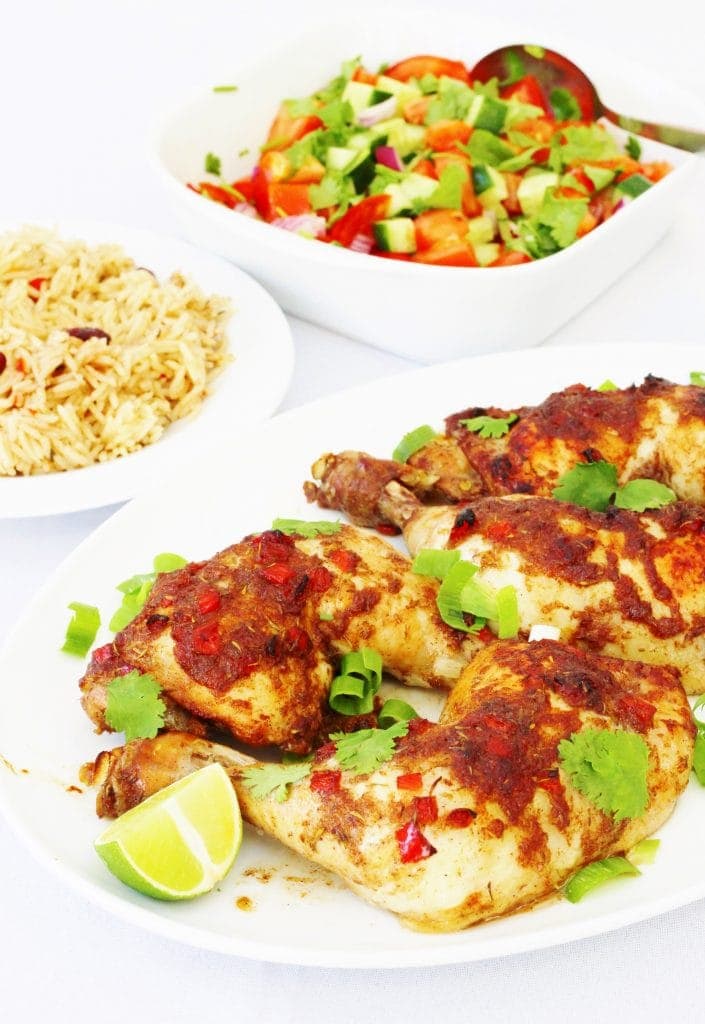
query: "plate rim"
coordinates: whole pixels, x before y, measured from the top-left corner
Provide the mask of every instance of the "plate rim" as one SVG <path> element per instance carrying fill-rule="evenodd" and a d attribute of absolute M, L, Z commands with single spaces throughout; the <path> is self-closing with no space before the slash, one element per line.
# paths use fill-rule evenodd
<path fill-rule="evenodd" d="M 20 841 L 28 847 L 35 859 L 90 902 L 148 931 L 194 947 L 261 961 L 293 965 L 343 968 L 396 968 L 477 962 L 522 953 L 601 935 L 660 915 L 705 897 L 705 879 L 634 905 L 566 924 L 560 924 L 510 937 L 502 935 L 463 944 L 462 936 L 479 934 L 476 927 L 456 933 L 458 944 L 432 946 L 433 934 L 428 935 L 428 942 L 416 949 L 391 946 L 383 953 L 376 949 L 312 948 L 253 940 L 236 932 L 228 935 L 173 920 L 160 914 L 158 904 L 132 902 L 106 889 L 59 860 L 25 826 L 9 792 L 13 784 L 6 773 L 0 772 L 0 811 Z M 351 401 L 371 389 L 380 389 L 392 382 L 402 385 L 419 377 L 439 376 L 481 363 L 514 362 L 518 356 L 540 363 L 556 358 L 579 363 L 576 376 L 584 374 L 585 361 L 601 350 L 613 357 L 633 356 L 643 366 L 651 353 L 662 355 L 666 349 L 676 359 L 690 355 L 697 361 L 696 347 L 661 344 L 576 345 L 559 348 L 528 349 L 465 358 L 433 366 L 419 367 L 318 399 L 273 417 L 265 427 L 276 432 L 296 417 L 306 418 L 344 399 Z M 50 575 L 13 626 L 0 650 L 0 666 L 16 642 L 15 638 L 33 618 L 38 607 L 76 562 L 82 563 L 84 552 L 102 544 L 104 534 L 113 532 L 123 520 L 140 513 L 140 503 L 148 504 L 160 487 L 156 486 L 114 513 L 87 536 Z M 240 441 L 245 444 L 255 432 L 255 426 L 244 432 Z"/>

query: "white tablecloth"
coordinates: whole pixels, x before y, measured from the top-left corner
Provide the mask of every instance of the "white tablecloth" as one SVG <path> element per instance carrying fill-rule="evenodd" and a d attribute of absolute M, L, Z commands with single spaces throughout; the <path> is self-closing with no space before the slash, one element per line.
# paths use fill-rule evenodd
<path fill-rule="evenodd" d="M 225 957 L 180 946 L 122 923 L 63 888 L 0 821 L 0 1013 L 5 1021 L 135 1021 L 168 1022 L 204 1020 L 359 1021 L 539 1020 L 543 1021 L 701 1019 L 705 905 L 700 903 L 615 933 L 563 947 L 474 965 L 427 969 L 349 972 L 278 966 Z M 143 161 L 154 117 L 191 82 L 227 80 L 238 61 L 285 32 L 331 12 L 323 2 L 242 4 L 206 0 L 190 3 L 163 0 L 37 1 L 2 8 L 0 155 L 0 218 L 96 218 L 175 232 L 165 201 Z M 623 341 L 702 344 L 705 315 L 705 205 L 692 196 L 671 233 L 650 256 L 546 344 Z M 694 91 L 705 92 L 700 5 L 694 0 L 672 0 L 655 12 L 640 0 L 592 0 L 588 5 L 542 0 L 530 6 L 538 42 L 552 26 L 585 36 L 654 67 Z M 53 568 L 114 509 L 102 509 L 66 516 L 0 522 L 0 640 Z M 408 362 L 293 320 L 298 365 L 283 408 L 403 369 Z M 527 6 L 519 0 L 504 0 L 498 13 L 526 20 Z M 374 18 L 377 4 L 357 3 L 349 16 Z M 467 9 L 462 0 L 446 0 L 446 6 Z M 427 7 L 431 19 L 441 0 Z"/>

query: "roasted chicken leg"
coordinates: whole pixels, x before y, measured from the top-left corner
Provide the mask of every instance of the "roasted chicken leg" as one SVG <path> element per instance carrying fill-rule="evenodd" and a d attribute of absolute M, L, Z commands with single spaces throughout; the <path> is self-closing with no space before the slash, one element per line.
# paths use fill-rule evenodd
<path fill-rule="evenodd" d="M 668 817 L 687 782 L 692 760 L 694 726 L 686 698 L 675 671 L 596 656 L 550 641 L 495 644 L 474 660 L 449 698 L 438 726 L 419 719 L 388 761 L 367 775 L 343 769 L 325 747 L 313 764 L 313 774 L 292 785 L 284 803 L 273 795 L 257 797 L 243 779 L 243 770 L 257 763 L 234 751 L 182 733 L 169 733 L 102 754 L 88 774 L 101 786 L 97 805 L 101 814 L 118 815 L 172 781 L 215 759 L 225 766 L 236 789 L 246 819 L 307 858 L 335 872 L 362 897 L 399 915 L 411 928 L 447 932 L 508 913 L 553 894 L 582 864 L 624 851 L 655 830 Z M 558 759 L 558 742 L 586 729 L 637 731 L 648 747 L 647 804 L 642 814 L 618 822 L 576 789 Z M 415 793 L 399 786 L 400 776 L 419 780 Z"/>
<path fill-rule="evenodd" d="M 550 496 L 560 476 L 581 462 L 604 460 L 617 466 L 620 485 L 635 477 L 648 477 L 669 485 L 681 499 L 705 505 L 705 387 L 677 385 L 649 375 L 641 385 L 602 393 L 577 384 L 549 396 L 540 406 L 511 409 L 472 407 L 447 418 L 445 435 L 424 446 L 404 464 L 376 458 L 357 452 L 323 455 L 312 469 L 315 483 L 306 483 L 306 495 L 323 507 L 344 510 L 353 522 L 374 527 L 385 520 L 378 505 L 381 492 L 392 479 L 400 482 L 426 503 L 465 501 L 476 496 L 520 493 Z M 516 417 L 503 436 L 485 438 L 468 428 L 465 421 L 484 415 L 506 419 Z"/>
<path fill-rule="evenodd" d="M 249 537 L 204 563 L 193 563 L 176 572 L 160 575 L 142 611 L 110 644 L 95 651 L 81 685 L 83 707 L 100 731 L 105 729 L 106 686 L 115 676 L 135 669 L 155 676 L 168 702 L 167 727 L 189 729 L 205 720 L 246 743 L 257 746 L 274 744 L 295 752 L 307 752 L 320 726 L 336 664 L 341 654 L 367 646 L 381 654 L 386 671 L 407 684 L 451 688 L 469 659 L 484 645 L 477 637 L 461 635 L 443 622 L 436 607 L 436 582 L 411 573 L 409 560 L 376 535 L 345 525 L 337 533 L 306 538 L 269 531 Z"/>
<path fill-rule="evenodd" d="M 598 652 L 678 668 L 687 693 L 705 692 L 705 508 L 679 503 L 639 514 L 610 507 L 604 514 L 539 496 L 483 497 L 464 506 L 425 506 L 395 481 L 387 486 L 379 503 L 387 517 L 400 527 L 412 556 L 421 548 L 457 548 L 464 559 L 481 567 L 478 578 L 497 589 L 512 584 L 517 593 L 521 630 L 526 634 L 535 623 L 551 624 L 561 629 L 561 638 Z"/>

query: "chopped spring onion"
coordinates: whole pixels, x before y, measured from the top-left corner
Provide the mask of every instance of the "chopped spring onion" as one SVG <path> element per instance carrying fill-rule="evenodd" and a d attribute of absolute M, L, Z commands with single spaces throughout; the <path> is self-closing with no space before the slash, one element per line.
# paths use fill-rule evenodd
<path fill-rule="evenodd" d="M 445 578 L 448 572 L 460 559 L 460 552 L 456 549 L 451 550 L 421 549 L 416 555 L 412 564 L 412 572 L 419 575 L 436 577 L 441 580 Z"/>
<path fill-rule="evenodd" d="M 333 535 L 340 531 L 343 524 L 339 521 L 310 521 L 294 519 L 276 518 L 272 523 L 272 529 L 289 535 L 293 534 L 309 538 L 319 535 Z"/>
<path fill-rule="evenodd" d="M 498 619 L 497 598 L 497 593 L 491 588 L 475 579 L 471 578 L 461 591 L 460 600 L 461 606 L 464 612 L 487 619 Z"/>
<path fill-rule="evenodd" d="M 215 93 L 225 93 L 234 92 L 238 90 L 238 86 L 231 84 L 222 85 L 214 86 L 212 90 Z"/>
<path fill-rule="evenodd" d="M 705 786 L 705 695 L 701 695 L 696 701 L 692 709 L 693 717 L 697 730 L 695 741 L 693 764 L 693 770 L 697 778 L 701 785 Z"/>
<path fill-rule="evenodd" d="M 519 630 L 519 619 L 517 593 L 515 588 L 510 585 L 498 590 L 496 596 L 498 631 L 498 639 L 506 639 L 515 637 Z"/>
<path fill-rule="evenodd" d="M 67 653 L 81 657 L 85 657 L 93 643 L 100 625 L 100 614 L 96 607 L 77 602 L 72 602 L 67 606 L 74 614 L 67 628 L 64 643 L 61 650 Z"/>
<path fill-rule="evenodd" d="M 599 392 L 607 392 L 619 390 L 618 386 L 610 379 L 607 379 L 601 383 L 595 390 Z"/>
<path fill-rule="evenodd" d="M 556 641 L 560 640 L 561 632 L 558 627 L 545 624 L 536 624 L 531 626 L 528 639 L 529 641 L 552 640 Z"/>
<path fill-rule="evenodd" d="M 635 865 L 644 864 L 650 864 L 654 862 L 660 845 L 660 839 L 644 839 L 638 843 L 627 855 L 630 862 Z"/>
<path fill-rule="evenodd" d="M 373 710 L 375 695 L 379 689 L 382 677 L 382 659 L 378 652 L 368 648 L 362 648 L 358 651 L 350 652 L 343 656 L 341 664 L 341 673 L 332 682 L 329 697 L 329 704 L 336 712 L 347 715 L 367 714 Z"/>
<path fill-rule="evenodd" d="M 109 629 L 114 632 L 118 632 L 124 628 L 135 618 L 148 598 L 157 576 L 162 573 L 171 572 L 181 568 L 188 563 L 182 556 L 169 552 L 165 552 L 156 555 L 153 560 L 153 572 L 149 573 L 137 574 L 119 584 L 116 589 L 123 593 L 122 603 L 113 615 L 109 623 Z"/>
<path fill-rule="evenodd" d="M 397 722 L 406 721 L 419 717 L 416 711 L 406 702 L 395 698 L 390 698 L 385 703 L 380 710 L 378 718 L 379 727 L 385 729 Z"/>
<path fill-rule="evenodd" d="M 462 594 L 465 587 L 470 581 L 473 575 L 478 571 L 478 567 L 468 562 L 459 561 L 448 571 L 439 589 L 437 597 L 437 605 L 443 621 L 454 628 L 467 632 L 471 632 L 471 627 L 466 624 L 464 616 L 464 610 L 462 602 Z"/>
<path fill-rule="evenodd" d="M 422 448 L 430 441 L 438 436 L 436 431 L 429 425 L 422 425 L 404 436 L 393 452 L 392 457 L 395 461 L 402 462 L 406 462 L 414 454 Z"/>
<path fill-rule="evenodd" d="M 577 903 L 587 894 L 597 887 L 615 878 L 622 876 L 637 876 L 641 874 L 637 867 L 624 857 L 614 856 L 589 864 L 576 873 L 567 883 L 562 891 L 564 895 L 571 903 Z"/>

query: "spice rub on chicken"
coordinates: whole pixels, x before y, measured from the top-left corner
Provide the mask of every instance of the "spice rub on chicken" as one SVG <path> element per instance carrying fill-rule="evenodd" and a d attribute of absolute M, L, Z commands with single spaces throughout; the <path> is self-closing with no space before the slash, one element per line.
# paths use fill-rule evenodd
<path fill-rule="evenodd" d="M 413 929 L 452 931 L 523 908 L 556 892 L 574 872 L 588 862 L 627 851 L 666 821 L 686 784 L 692 762 L 694 728 L 688 703 L 676 673 L 670 669 L 606 658 L 550 641 L 497 643 L 475 658 L 448 699 L 438 724 L 416 718 L 378 766 L 361 770 L 341 764 L 336 747 L 328 743 L 281 793 L 251 784 L 259 763 L 230 749 L 183 733 L 168 733 L 101 754 L 86 773 L 99 786 L 98 811 L 117 816 L 174 780 L 214 760 L 222 763 L 231 776 L 245 819 L 312 861 L 334 871 L 360 896 L 397 915 Z M 619 779 L 611 798 L 597 796 L 580 781 L 580 766 L 563 755 L 565 742 L 574 750 L 605 739 L 632 752 L 622 765 L 613 763 Z"/>
<path fill-rule="evenodd" d="M 105 729 L 106 687 L 114 677 L 134 669 L 155 676 L 167 704 L 166 727 L 194 730 L 189 723 L 193 719 L 202 732 L 205 722 L 229 733 L 242 742 L 258 746 L 272 744 L 297 752 L 307 752 L 323 721 L 331 682 L 340 655 L 367 646 L 379 652 L 387 672 L 407 684 L 451 688 L 469 659 L 484 645 L 481 639 L 462 635 L 443 623 L 436 605 L 436 583 L 412 573 L 409 560 L 378 536 L 344 525 L 333 534 L 307 537 L 270 531 L 248 537 L 204 562 L 190 564 L 176 572 L 160 574 L 140 614 L 108 645 L 95 651 L 81 685 L 83 707 L 100 731 Z"/>
<path fill-rule="evenodd" d="M 424 503 L 453 503 L 484 495 L 531 494 L 550 496 L 560 477 L 579 463 L 605 461 L 616 465 L 619 485 L 641 476 L 667 484 L 683 500 L 705 505 L 705 400 L 705 387 L 675 384 L 649 375 L 641 385 L 602 392 L 578 384 L 551 395 L 539 406 L 510 409 L 472 407 L 447 417 L 445 435 L 430 441 L 401 464 L 353 451 L 322 455 L 312 467 L 313 482 L 305 484 L 306 496 L 323 507 L 342 510 L 357 524 L 375 526 L 388 521 L 379 506 L 380 494 L 392 479 L 406 486 Z M 507 421 L 507 430 L 500 436 L 484 437 L 466 425 L 481 415 Z"/>

